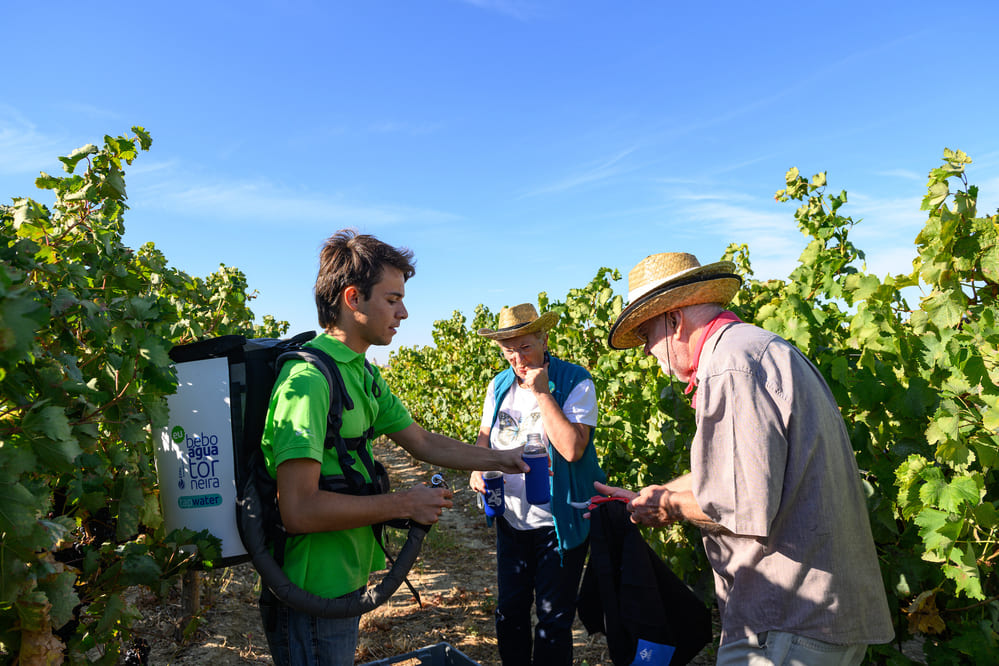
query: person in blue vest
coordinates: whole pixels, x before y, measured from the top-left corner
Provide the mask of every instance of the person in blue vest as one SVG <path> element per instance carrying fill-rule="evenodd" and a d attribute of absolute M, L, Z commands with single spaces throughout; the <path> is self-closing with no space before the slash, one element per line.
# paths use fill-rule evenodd
<path fill-rule="evenodd" d="M 548 333 L 559 317 L 552 311 L 539 316 L 535 306 L 528 303 L 500 309 L 497 329 L 479 329 L 478 334 L 496 342 L 509 366 L 488 384 L 476 446 L 502 450 L 522 447 L 530 434 L 539 435 L 547 448 L 551 470 L 549 504 L 531 504 L 527 501 L 524 474 L 504 474 L 504 512 L 496 518 L 498 598 L 496 612 L 496 629 L 501 663 L 512 666 L 572 664 L 572 628 L 578 587 L 588 547 L 589 523 L 584 517 L 585 510 L 572 508 L 568 503 L 587 500 L 593 495 L 594 481 L 602 482 L 606 478 L 599 465 L 593 439 L 598 413 L 595 387 L 588 370 L 550 355 L 548 348 Z M 471 489 L 484 494 L 485 487 L 481 472 L 471 473 Z M 533 600 L 538 620 L 532 636 L 531 604 Z"/>

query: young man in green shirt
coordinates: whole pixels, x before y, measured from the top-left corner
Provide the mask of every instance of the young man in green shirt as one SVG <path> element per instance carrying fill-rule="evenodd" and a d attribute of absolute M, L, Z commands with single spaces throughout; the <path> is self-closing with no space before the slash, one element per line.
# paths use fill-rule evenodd
<path fill-rule="evenodd" d="M 324 449 L 330 386 L 320 371 L 307 362 L 286 362 L 275 384 L 262 443 L 269 471 L 276 477 L 281 518 L 290 536 L 285 549 L 283 569 L 295 585 L 324 598 L 361 596 L 370 572 L 384 568 L 384 558 L 374 539 L 371 525 L 399 518 L 430 525 L 438 520 L 444 508 L 451 507 L 451 490 L 421 485 L 388 494 L 359 496 L 319 490 L 319 476 L 342 473 L 335 450 Z M 315 292 L 319 322 L 325 332 L 306 344 L 328 353 L 337 363 L 355 408 L 344 411 L 341 432 L 344 438 L 358 437 L 372 426 L 374 438 L 384 434 L 421 461 L 450 468 L 476 470 L 498 469 L 511 474 L 527 470 L 519 449 L 499 451 L 475 447 L 421 428 L 388 388 L 377 368 L 365 369 L 364 354 L 371 345 L 389 345 L 407 311 L 403 303 L 406 282 L 414 273 L 411 251 L 392 247 L 371 236 L 343 229 L 327 240 L 322 250 Z M 261 611 L 272 655 L 277 665 L 318 664 L 353 664 L 360 618 L 333 619 L 310 616 L 281 604 L 261 603 Z"/>

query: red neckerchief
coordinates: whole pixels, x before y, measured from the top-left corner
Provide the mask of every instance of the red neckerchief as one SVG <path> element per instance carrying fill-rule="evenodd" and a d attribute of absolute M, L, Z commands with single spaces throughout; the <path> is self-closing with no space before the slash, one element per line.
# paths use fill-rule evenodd
<path fill-rule="evenodd" d="M 692 398 L 692 407 L 696 408 L 696 374 L 702 349 L 706 341 L 720 328 L 730 323 L 741 323 L 741 320 L 732 311 L 724 310 L 711 321 L 706 328 L 704 333 L 698 342 L 693 355 L 693 364 L 691 370 L 691 378 L 684 392 L 686 395 L 695 392 Z"/>

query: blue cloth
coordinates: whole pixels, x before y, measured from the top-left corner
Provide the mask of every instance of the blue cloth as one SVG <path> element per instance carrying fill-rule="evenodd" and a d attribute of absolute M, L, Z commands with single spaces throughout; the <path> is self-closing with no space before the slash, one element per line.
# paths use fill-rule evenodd
<path fill-rule="evenodd" d="M 630 666 L 669 666 L 675 651 L 673 646 L 661 644 L 643 639 L 639 639 L 637 645 L 635 659 Z"/>
<path fill-rule="evenodd" d="M 552 463 L 553 475 L 550 479 L 551 487 L 551 507 L 560 552 L 574 548 L 585 541 L 589 533 L 589 522 L 582 517 L 586 510 L 572 508 L 567 502 L 588 500 L 594 493 L 593 481 L 606 482 L 606 477 L 599 464 L 594 444 L 595 427 L 590 429 L 590 439 L 581 459 L 570 463 L 549 443 L 548 449 Z M 575 387 L 584 380 L 591 379 L 591 374 L 584 368 L 547 354 L 549 379 L 554 386 L 552 393 L 561 408 Z M 516 376 L 511 366 L 494 377 L 495 406 L 492 421 L 494 427 L 505 395 L 515 382 Z"/>

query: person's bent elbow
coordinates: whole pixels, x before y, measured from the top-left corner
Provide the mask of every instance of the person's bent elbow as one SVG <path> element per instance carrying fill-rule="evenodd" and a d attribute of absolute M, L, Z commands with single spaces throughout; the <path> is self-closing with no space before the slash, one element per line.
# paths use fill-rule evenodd
<path fill-rule="evenodd" d="M 313 524 L 318 503 L 320 464 L 315 460 L 300 458 L 282 462 L 277 468 L 277 495 L 278 507 L 283 526 L 290 534 L 301 534 L 318 531 Z"/>
<path fill-rule="evenodd" d="M 580 461 L 583 457 L 584 452 L 586 447 L 584 442 L 584 446 L 573 446 L 571 450 L 569 456 L 562 456 L 570 463 L 574 463 Z"/>
<path fill-rule="evenodd" d="M 301 512 L 289 506 L 292 502 L 283 502 L 279 501 L 278 506 L 282 523 L 287 533 L 292 534 L 303 534 L 311 532 L 310 528 Z"/>
<path fill-rule="evenodd" d="M 572 463 L 580 461 L 583 457 L 589 443 L 590 435 L 590 427 L 584 424 L 576 424 L 573 428 L 574 436 L 567 455 L 563 454 L 563 456 L 568 462 Z"/>

